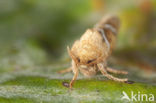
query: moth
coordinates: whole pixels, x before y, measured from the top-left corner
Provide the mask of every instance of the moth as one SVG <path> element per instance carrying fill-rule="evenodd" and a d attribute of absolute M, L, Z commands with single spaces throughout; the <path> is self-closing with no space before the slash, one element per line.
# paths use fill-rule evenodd
<path fill-rule="evenodd" d="M 120 21 L 118 17 L 114 16 L 107 16 L 103 18 L 92 28 L 91 29 L 87 29 L 85 33 L 82 35 L 80 39 L 75 41 L 71 49 L 68 46 L 67 48 L 69 55 L 70 56 L 72 60 L 71 63 L 71 67 L 67 69 L 59 71 L 59 73 L 64 73 L 68 72 L 73 71 L 74 75 L 71 81 L 70 82 L 69 86 L 71 89 L 73 85 L 75 80 L 77 79 L 79 72 L 79 71 L 85 76 L 89 77 L 93 76 L 97 74 L 97 72 L 101 72 L 102 74 L 103 75 L 109 79 L 120 82 L 125 82 L 129 80 L 126 78 L 117 78 L 107 72 L 109 72 L 117 74 L 128 74 L 128 72 L 119 70 L 116 70 L 109 67 L 107 67 L 107 60 L 111 53 L 115 45 L 118 31 L 119 31 L 120 23 Z"/>

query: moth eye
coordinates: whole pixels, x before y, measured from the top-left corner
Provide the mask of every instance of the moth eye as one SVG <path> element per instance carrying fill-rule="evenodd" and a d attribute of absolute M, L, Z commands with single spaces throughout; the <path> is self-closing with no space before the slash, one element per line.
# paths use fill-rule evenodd
<path fill-rule="evenodd" d="M 96 60 L 94 59 L 92 60 L 88 60 L 87 63 L 88 64 Z"/>
<path fill-rule="evenodd" d="M 78 62 L 80 62 L 80 60 L 81 59 L 77 58 Z"/>

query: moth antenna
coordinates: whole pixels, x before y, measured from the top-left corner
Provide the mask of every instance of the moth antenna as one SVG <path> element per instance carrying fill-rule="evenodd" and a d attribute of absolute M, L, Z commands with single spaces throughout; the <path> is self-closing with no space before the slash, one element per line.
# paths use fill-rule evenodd
<path fill-rule="evenodd" d="M 108 52 L 110 51 L 111 45 L 111 38 L 112 36 L 110 35 L 115 35 L 115 37 L 117 33 L 120 25 L 120 21 L 118 17 L 110 15 L 108 16 L 103 18 L 94 26 L 94 30 L 95 28 L 99 33 L 100 31 L 101 36 L 102 34 L 103 39 L 105 42 L 106 43 Z M 111 34 L 107 32 L 113 32 Z"/>
<path fill-rule="evenodd" d="M 68 53 L 72 59 L 73 59 L 76 64 L 78 64 L 78 61 L 76 57 L 75 58 L 75 54 L 74 56 L 72 52 L 69 47 L 68 45 L 67 47 Z"/>
<path fill-rule="evenodd" d="M 118 30 L 120 26 L 120 21 L 118 17 L 117 16 L 109 15 L 105 17 L 100 20 L 94 27 L 94 28 L 101 29 L 107 29 L 111 31 L 115 34 L 117 34 Z"/>
<path fill-rule="evenodd" d="M 105 28 L 110 30 L 116 35 L 117 34 L 117 30 L 111 25 L 109 24 L 105 24 Z"/>
<path fill-rule="evenodd" d="M 104 30 L 100 29 L 98 30 L 101 32 L 102 36 L 105 41 L 108 48 L 108 52 L 110 49 L 110 44 L 105 34 Z"/>

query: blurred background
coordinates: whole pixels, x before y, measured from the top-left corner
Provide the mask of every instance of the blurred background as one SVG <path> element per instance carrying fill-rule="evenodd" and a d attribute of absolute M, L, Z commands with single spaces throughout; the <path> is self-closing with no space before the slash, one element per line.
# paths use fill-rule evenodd
<path fill-rule="evenodd" d="M 53 102 L 58 103 L 79 103 L 102 102 L 104 101 L 108 103 L 124 103 L 127 101 L 121 101 L 122 91 L 130 94 L 131 91 L 141 94 L 152 94 L 156 95 L 156 0 L 0 0 L 0 103 L 49 103 Z M 68 89 L 63 86 L 61 82 L 67 81 L 69 82 L 73 76 L 73 73 L 59 74 L 57 72 L 70 66 L 71 59 L 68 54 L 66 48 L 69 44 L 70 48 L 74 41 L 80 38 L 87 28 L 91 28 L 104 16 L 108 14 L 113 14 L 118 16 L 121 21 L 121 27 L 117 37 L 116 47 L 108 61 L 108 66 L 112 67 L 112 68 L 125 70 L 129 72 L 129 74 L 124 76 L 120 75 L 114 75 L 121 78 L 127 77 L 130 80 L 135 81 L 133 85 L 114 82 L 106 78 L 102 75 L 98 75 L 89 79 L 80 74 L 74 86 L 74 91 L 69 93 Z"/>
<path fill-rule="evenodd" d="M 104 16 L 108 14 L 114 14 L 120 17 L 121 22 L 121 26 L 115 50 L 110 58 L 108 63 L 110 66 L 114 66 L 118 68 L 135 69 L 139 70 L 147 76 L 151 76 L 156 74 L 156 0 L 63 0 L 65 1 L 57 0 L 0 0 L 0 74 L 13 72 L 17 72 L 21 70 L 32 69 L 36 67 L 40 67 L 52 65 L 58 65 L 67 64 L 69 67 L 70 61 L 66 48 L 68 44 L 70 47 L 74 41 L 79 38 L 84 33 L 87 28 L 91 28 Z"/>

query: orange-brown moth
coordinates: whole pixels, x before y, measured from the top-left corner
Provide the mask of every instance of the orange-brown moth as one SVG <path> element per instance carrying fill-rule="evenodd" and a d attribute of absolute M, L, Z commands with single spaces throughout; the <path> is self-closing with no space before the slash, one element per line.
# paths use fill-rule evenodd
<path fill-rule="evenodd" d="M 114 16 L 107 16 L 103 18 L 102 19 L 102 20 L 97 23 L 93 28 L 89 29 L 87 29 L 85 33 L 82 35 L 80 39 L 75 41 L 71 49 L 68 47 L 67 46 L 68 52 L 72 60 L 72 65 L 70 68 L 63 70 L 59 71 L 59 73 L 63 73 L 73 71 L 74 75 L 69 85 L 70 88 L 72 88 L 72 86 L 78 75 L 79 71 L 86 76 L 90 76 L 97 75 L 95 74 L 99 71 L 106 77 L 112 80 L 120 82 L 126 82 L 129 80 L 126 78 L 123 79 L 115 77 L 107 73 L 109 72 L 117 74 L 126 74 L 129 72 L 117 70 L 107 67 L 107 60 L 111 53 L 116 41 L 116 37 L 120 26 L 120 21 L 118 17 Z"/>

